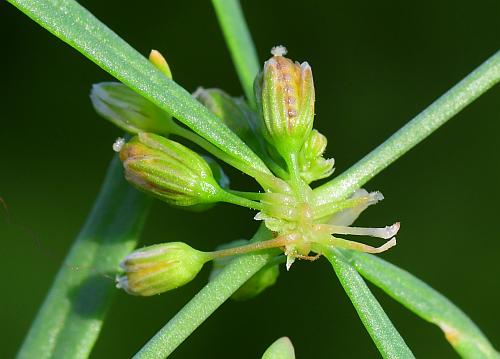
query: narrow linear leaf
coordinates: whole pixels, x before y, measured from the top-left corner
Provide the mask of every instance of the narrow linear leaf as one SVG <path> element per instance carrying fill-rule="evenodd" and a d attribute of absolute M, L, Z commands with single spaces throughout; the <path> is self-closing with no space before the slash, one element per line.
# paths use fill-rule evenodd
<path fill-rule="evenodd" d="M 230 51 L 233 62 L 235 66 L 247 99 L 254 109 L 256 106 L 253 90 L 253 83 L 256 76 L 259 71 L 259 65 L 256 51 L 242 11 L 238 0 L 212 0 L 220 24 L 228 47 Z"/>
<path fill-rule="evenodd" d="M 352 251 L 343 250 L 342 252 L 360 274 L 383 290 L 394 299 L 425 320 L 437 325 L 443 330 L 446 338 L 458 353 L 464 358 L 477 359 L 481 358 L 498 359 L 500 355 L 493 347 L 486 337 L 467 315 L 444 296 L 416 277 L 404 270 L 376 256 Z"/>
<path fill-rule="evenodd" d="M 232 131 L 180 86 L 165 76 L 144 57 L 84 8 L 73 0 L 7 0 L 53 34 L 79 51 L 106 71 L 140 94 L 171 114 L 194 131 L 234 158 L 241 164 L 239 169 L 245 172 L 245 168 L 250 168 L 261 172 L 270 173 L 264 163 Z"/>
<path fill-rule="evenodd" d="M 500 81 L 500 50 L 438 99 L 384 142 L 346 171 L 332 180 L 314 190 L 316 201 L 320 204 L 333 202 L 351 194 L 400 157 L 432 133 L 468 105 Z"/>
<path fill-rule="evenodd" d="M 413 354 L 388 317 L 359 274 L 349 263 L 343 255 L 338 249 L 331 248 L 325 251 L 324 255 L 331 263 L 343 287 L 354 306 L 360 318 L 378 349 L 384 358 L 414 358 Z"/>
<path fill-rule="evenodd" d="M 134 357 L 134 359 L 143 359 L 166 358 L 217 309 L 240 287 L 274 257 L 268 252 L 261 252 L 258 254 L 240 255 L 232 261 L 211 281 L 201 290 L 162 328 L 154 335 Z M 265 240 L 270 238 L 270 232 L 262 225 L 251 241 L 258 241 Z"/>
<path fill-rule="evenodd" d="M 109 302 L 114 291 L 113 275 L 117 272 L 119 262 L 136 246 L 151 200 L 128 185 L 123 178 L 121 163 L 116 155 L 111 164 L 97 200 L 92 211 L 65 260 L 18 354 L 19 359 L 70 358 L 87 358 L 99 334 Z"/>

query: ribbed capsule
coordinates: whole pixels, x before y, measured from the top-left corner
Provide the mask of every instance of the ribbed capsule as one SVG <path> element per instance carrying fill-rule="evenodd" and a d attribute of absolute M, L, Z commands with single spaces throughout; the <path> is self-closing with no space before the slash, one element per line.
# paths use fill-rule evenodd
<path fill-rule="evenodd" d="M 157 135 L 148 133 L 140 133 L 122 147 L 120 155 L 125 171 L 125 176 L 128 181 L 139 189 L 148 193 L 170 204 L 181 206 L 190 206 L 205 203 L 213 203 L 218 201 L 221 188 L 215 180 L 210 167 L 202 157 L 193 151 L 179 143 Z"/>
<path fill-rule="evenodd" d="M 137 250 L 128 255 L 120 265 L 125 274 L 116 278 L 116 287 L 125 290 L 128 294 L 143 296 L 149 296 L 162 293 L 181 286 L 191 281 L 198 273 L 209 258 L 206 253 L 197 250 L 182 242 L 171 242 L 145 247 Z"/>
<path fill-rule="evenodd" d="M 315 94 L 311 66 L 306 62 L 300 64 L 282 56 L 285 52 L 284 47 L 273 48 L 273 55 L 264 65 L 263 71 L 256 80 L 255 90 L 257 99 L 260 105 L 265 127 L 265 134 L 269 142 L 275 146 L 281 156 L 287 158 L 290 153 L 298 154 L 313 127 Z"/>

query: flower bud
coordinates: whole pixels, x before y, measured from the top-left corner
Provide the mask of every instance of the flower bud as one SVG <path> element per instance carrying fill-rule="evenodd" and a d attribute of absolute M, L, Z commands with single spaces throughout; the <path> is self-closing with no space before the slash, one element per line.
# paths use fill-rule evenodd
<path fill-rule="evenodd" d="M 256 97 L 262 112 L 265 128 L 265 135 L 268 141 L 275 146 L 281 156 L 288 159 L 289 153 L 298 154 L 309 135 L 312 128 L 314 116 L 314 101 L 315 97 L 313 80 L 311 68 L 307 62 L 301 64 L 295 63 L 283 56 L 287 51 L 282 47 L 277 47 L 272 50 L 273 57 L 265 62 L 263 72 L 257 77 L 255 85 Z"/>
<path fill-rule="evenodd" d="M 327 145 L 327 139 L 325 136 L 315 129 L 313 129 L 303 147 L 301 150 L 301 156 L 306 160 L 313 160 L 323 155 Z"/>
<path fill-rule="evenodd" d="M 159 51 L 152 49 L 149 56 L 149 61 L 167 77 L 172 80 L 172 74 L 169 66 L 162 54 Z"/>
<path fill-rule="evenodd" d="M 122 129 L 130 133 L 149 132 L 167 135 L 174 124 L 171 116 L 167 113 L 123 84 L 116 82 L 102 82 L 92 86 L 90 97 L 95 110 L 100 115 Z"/>
<path fill-rule="evenodd" d="M 265 352 L 262 357 L 262 359 L 295 359 L 295 353 L 294 348 L 292 343 L 288 337 L 282 337 L 274 342 Z"/>
<path fill-rule="evenodd" d="M 123 276 L 116 277 L 116 287 L 124 290 L 129 294 L 141 296 L 149 296 L 162 293 L 181 286 L 188 283 L 196 276 L 203 266 L 210 258 L 206 253 L 196 250 L 183 242 L 171 242 L 145 247 L 137 250 L 128 255 L 119 266 L 126 272 Z"/>
<path fill-rule="evenodd" d="M 246 138 L 250 136 L 253 127 L 255 127 L 256 117 L 242 98 L 235 98 L 221 90 L 216 88 L 206 89 L 200 87 L 192 94 L 196 99 L 206 107 L 220 119 L 235 133 L 241 138 Z"/>
<path fill-rule="evenodd" d="M 188 148 L 176 142 L 154 134 L 146 133 L 140 133 L 122 147 L 120 155 L 125 171 L 125 176 L 128 181 L 139 189 L 148 193 L 170 204 L 181 206 L 189 206 L 204 203 L 213 203 L 218 201 L 222 190 L 214 178 L 210 167 L 202 157 Z"/>
<path fill-rule="evenodd" d="M 330 176 L 334 170 L 334 159 L 326 159 L 322 157 L 327 145 L 327 138 L 317 130 L 313 129 L 304 145 L 300 151 L 299 160 L 300 175 L 305 182 L 308 183 Z"/>
<path fill-rule="evenodd" d="M 232 299 L 241 301 L 253 298 L 270 286 L 274 285 L 279 275 L 279 268 L 278 264 L 272 264 L 264 267 L 256 273 L 235 292 L 231 297 Z M 221 257 L 213 259 L 213 266 L 209 279 L 210 281 L 217 276 L 220 272 L 234 257 Z M 218 250 L 227 249 L 242 246 L 248 244 L 249 241 L 241 239 L 217 247 Z"/>

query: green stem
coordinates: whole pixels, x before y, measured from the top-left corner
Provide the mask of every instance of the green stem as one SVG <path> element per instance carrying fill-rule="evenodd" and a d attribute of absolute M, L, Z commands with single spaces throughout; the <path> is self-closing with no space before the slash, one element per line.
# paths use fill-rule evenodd
<path fill-rule="evenodd" d="M 109 168 L 97 200 L 91 213 L 68 254 L 18 354 L 19 359 L 44 358 L 87 358 L 99 334 L 114 288 L 113 277 L 121 260 L 136 246 L 150 203 L 150 199 L 129 186 L 123 178 L 121 163 L 116 155 Z"/>
<path fill-rule="evenodd" d="M 238 0 L 212 0 L 213 4 L 234 64 L 240 79 L 246 98 L 254 110 L 256 106 L 253 90 L 253 82 L 260 68 L 256 51 L 249 31 L 247 26 Z"/>
<path fill-rule="evenodd" d="M 257 254 L 240 255 L 232 261 L 221 271 L 219 275 L 210 282 L 197 294 L 153 337 L 148 342 L 133 358 L 138 359 L 163 358 L 168 356 L 242 285 L 270 261 L 273 257 L 272 252 L 264 252 Z M 270 238 L 270 232 L 262 225 L 259 230 L 252 239 L 252 242 L 256 242 L 266 240 Z"/>
<path fill-rule="evenodd" d="M 447 121 L 493 86 L 500 81 L 500 50 L 438 99 L 383 143 L 367 155 L 348 170 L 332 180 L 314 190 L 317 205 L 334 202 L 351 194 L 400 157 L 428 136 Z"/>
<path fill-rule="evenodd" d="M 231 193 L 240 197 L 243 197 L 252 200 L 259 201 L 263 198 L 263 194 L 265 193 L 258 192 L 260 193 L 255 192 L 239 191 L 238 190 L 226 189 L 227 192 Z"/>
<path fill-rule="evenodd" d="M 446 338 L 458 353 L 464 358 L 500 359 L 500 355 L 481 331 L 472 321 L 469 317 L 444 296 L 408 272 L 376 256 L 345 250 L 340 250 L 356 270 L 368 280 L 380 288 L 397 301 L 422 318 L 440 327 Z"/>
<path fill-rule="evenodd" d="M 233 193 L 225 191 L 221 193 L 221 201 L 245 207 L 256 210 L 260 210 L 259 211 L 263 209 L 263 205 L 259 202 L 254 201 L 234 194 Z"/>
<path fill-rule="evenodd" d="M 384 358 L 414 358 L 413 354 L 388 317 L 361 277 L 349 263 L 338 249 L 330 248 L 322 251 L 324 255 L 331 263 L 343 287 L 354 306 L 360 318 L 377 347 Z"/>

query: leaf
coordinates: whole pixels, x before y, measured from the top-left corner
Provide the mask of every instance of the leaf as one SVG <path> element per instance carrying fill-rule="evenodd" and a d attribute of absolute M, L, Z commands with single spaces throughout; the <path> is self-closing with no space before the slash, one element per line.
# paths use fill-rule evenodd
<path fill-rule="evenodd" d="M 397 301 L 425 320 L 437 325 L 443 330 L 446 338 L 458 353 L 464 358 L 500 358 L 500 354 L 493 348 L 491 344 L 481 331 L 466 314 L 445 297 L 425 283 L 408 272 L 376 256 L 358 252 L 342 250 L 342 252 L 360 274 L 380 288 Z"/>
<path fill-rule="evenodd" d="M 136 245 L 151 202 L 150 198 L 135 190 L 123 178 L 121 161 L 115 156 L 93 209 L 60 269 L 54 282 L 18 354 L 18 359 L 73 358 L 87 358 L 99 334 L 110 299 L 115 290 L 112 277 L 118 268 L 119 263 Z"/>
<path fill-rule="evenodd" d="M 7 0 L 35 21 L 59 38 L 79 51 L 106 71 L 149 100 L 178 119 L 194 131 L 231 156 L 240 163 L 239 169 L 245 172 L 247 168 L 266 173 L 270 173 L 265 165 L 233 132 L 197 101 L 184 89 L 173 81 L 169 79 L 140 54 L 78 3 L 72 0 Z"/>
<path fill-rule="evenodd" d="M 318 205 L 331 203 L 347 197 L 416 145 L 422 141 L 459 112 L 500 81 L 500 50 L 496 53 L 439 98 L 423 111 L 376 148 L 343 173 L 314 190 L 315 199 Z"/>
<path fill-rule="evenodd" d="M 414 358 L 414 356 L 388 317 L 359 274 L 349 263 L 340 251 L 334 248 L 330 248 L 322 251 L 324 255 L 331 263 L 343 287 L 354 306 L 360 318 L 378 349 L 384 358 Z"/>

